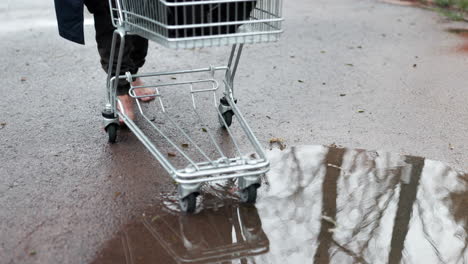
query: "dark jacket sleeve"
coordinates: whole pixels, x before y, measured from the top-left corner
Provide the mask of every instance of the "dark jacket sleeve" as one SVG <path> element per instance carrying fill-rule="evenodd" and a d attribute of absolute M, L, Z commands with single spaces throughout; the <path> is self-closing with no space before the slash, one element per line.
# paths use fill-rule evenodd
<path fill-rule="evenodd" d="M 84 34 L 83 25 L 84 17 L 83 13 L 84 5 L 83 0 L 55 0 L 55 7 L 58 24 L 59 35 L 66 39 L 80 44 L 84 44 Z"/>

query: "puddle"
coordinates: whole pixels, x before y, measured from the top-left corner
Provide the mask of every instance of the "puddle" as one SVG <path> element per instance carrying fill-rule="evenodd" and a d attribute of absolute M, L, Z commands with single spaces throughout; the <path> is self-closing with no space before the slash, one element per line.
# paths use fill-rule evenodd
<path fill-rule="evenodd" d="M 188 216 L 173 210 L 174 201 L 165 195 L 161 196 L 159 204 L 147 208 L 142 216 L 128 224 L 103 246 L 93 263 L 422 263 L 465 263 L 468 259 L 468 207 L 468 174 L 458 173 L 443 163 L 419 157 L 403 156 L 384 152 L 334 148 L 319 146 L 301 146 L 282 151 L 274 150 L 269 153 L 272 168 L 259 192 L 259 197 L 256 206 L 241 205 L 233 195 L 223 199 L 223 190 L 208 189 L 201 202 L 202 209 L 196 215 Z"/>
<path fill-rule="evenodd" d="M 186 215 L 172 212 L 172 208 L 158 207 L 149 208 L 140 219 L 130 224 L 115 238 L 111 240 L 93 263 L 217 263 L 231 260 L 251 258 L 269 252 L 269 241 L 262 228 L 262 223 L 257 210 L 254 206 L 243 205 L 229 200 L 203 210 L 195 215 Z"/>

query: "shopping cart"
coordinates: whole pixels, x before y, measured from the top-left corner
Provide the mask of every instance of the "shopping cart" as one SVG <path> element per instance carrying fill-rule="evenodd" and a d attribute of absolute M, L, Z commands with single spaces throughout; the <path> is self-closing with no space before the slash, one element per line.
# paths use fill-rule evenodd
<path fill-rule="evenodd" d="M 277 41 L 282 31 L 282 0 L 109 0 L 112 20 L 116 29 L 113 36 L 107 83 L 107 102 L 103 113 L 105 128 L 112 144 L 116 141 L 120 118 L 154 156 L 178 184 L 181 210 L 192 213 L 196 210 L 196 199 L 202 183 L 230 179 L 238 179 L 239 197 L 245 203 L 255 203 L 262 176 L 269 170 L 269 163 L 261 146 L 236 104 L 234 93 L 234 80 L 238 67 L 244 43 L 259 43 Z M 226 66 L 210 66 L 205 68 L 140 74 L 127 73 L 119 76 L 112 76 L 115 55 L 116 55 L 115 72 L 120 72 L 125 42 L 126 34 L 136 34 L 156 42 L 165 47 L 179 49 L 232 45 L 231 52 Z M 231 137 L 236 153 L 235 157 L 228 157 L 214 139 L 216 131 L 203 128 L 219 154 L 217 158 L 210 158 L 191 136 L 187 128 L 179 125 L 176 118 L 172 117 L 167 109 L 163 90 L 176 87 L 185 88 L 192 100 L 191 110 L 195 113 L 198 120 L 203 124 L 203 114 L 198 112 L 196 94 L 208 94 L 213 96 L 213 111 L 217 113 L 220 124 Z M 125 78 L 129 83 L 138 78 L 177 76 L 194 76 L 204 72 L 208 77 L 203 79 L 197 78 L 181 81 L 176 78 L 155 85 L 131 86 L 129 94 L 136 102 L 140 115 L 145 122 L 160 135 L 160 140 L 164 140 L 184 158 L 187 165 L 182 167 L 173 164 L 135 122 L 116 106 L 120 103 L 116 94 L 118 81 Z M 135 90 L 143 88 L 152 88 L 162 114 L 177 130 L 205 159 L 200 161 L 192 159 L 181 146 L 175 143 L 145 111 L 138 99 L 146 96 L 137 96 Z M 230 127 L 235 116 L 255 154 L 242 153 Z M 222 97 L 217 95 L 221 82 L 225 87 Z M 221 73 L 224 78 L 219 82 L 215 77 L 215 73 Z M 117 40 L 121 41 L 117 50 Z"/>

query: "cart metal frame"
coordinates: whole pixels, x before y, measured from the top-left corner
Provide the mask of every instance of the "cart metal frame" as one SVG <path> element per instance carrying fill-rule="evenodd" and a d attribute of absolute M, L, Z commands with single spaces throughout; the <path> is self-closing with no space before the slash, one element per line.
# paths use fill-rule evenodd
<path fill-rule="evenodd" d="M 255 8 L 272 5 L 264 2 L 275 2 L 274 7 L 277 13 L 261 19 L 251 19 L 244 21 L 231 21 L 197 25 L 168 25 L 140 14 L 135 14 L 124 7 L 131 4 L 146 3 L 153 0 L 110 0 L 112 20 L 116 28 L 113 35 L 107 82 L 106 104 L 103 112 L 104 126 L 109 136 L 109 142 L 115 142 L 120 118 L 159 162 L 178 185 L 181 209 L 186 212 L 193 213 L 196 207 L 196 197 L 200 192 L 201 184 L 206 182 L 238 178 L 239 195 L 242 201 L 249 203 L 254 203 L 256 199 L 256 191 L 260 186 L 262 177 L 269 169 L 269 162 L 261 145 L 236 104 L 236 100 L 234 96 L 234 80 L 239 65 L 244 43 L 252 43 L 276 41 L 281 33 L 281 0 L 213 0 L 174 2 L 168 2 L 164 0 L 155 0 L 161 13 L 161 7 L 204 5 L 205 4 L 240 3 L 248 1 L 258 1 Z M 233 44 L 227 65 L 221 66 L 211 66 L 204 68 L 140 74 L 132 74 L 128 72 L 124 75 L 112 76 L 116 51 L 118 60 L 115 64 L 115 72 L 119 73 L 121 69 L 125 38 L 129 34 L 137 34 L 170 48 L 189 48 L 194 47 Z M 238 156 L 229 158 L 223 152 L 213 136 L 214 132 L 210 130 L 206 131 L 211 141 L 219 154 L 219 159 L 210 159 L 207 155 L 190 136 L 187 130 L 178 125 L 176 120 L 167 115 L 163 97 L 159 90 L 169 86 L 189 86 L 193 104 L 192 108 L 201 123 L 203 119 L 202 115 L 197 112 L 197 103 L 194 95 L 198 93 L 213 93 L 213 110 L 217 112 L 220 125 L 226 129 L 232 140 Z M 207 73 L 211 78 L 201 80 L 195 79 L 188 81 L 177 81 L 141 86 L 131 86 L 129 94 L 136 102 L 139 113 L 147 123 L 178 152 L 189 164 L 183 168 L 176 168 L 146 135 L 139 126 L 117 107 L 120 102 L 116 94 L 118 80 L 125 79 L 130 83 L 137 78 L 141 78 L 174 75 L 183 75 L 187 76 L 197 73 Z M 193 145 L 206 160 L 198 163 L 192 159 L 146 115 L 138 98 L 154 96 L 158 102 L 166 119 Z M 213 27 L 230 26 L 240 24 L 250 26 L 249 30 L 238 30 L 236 33 L 200 36 L 187 36 L 176 38 L 172 38 L 168 35 L 169 29 L 192 29 L 202 27 Z M 234 115 L 257 155 L 252 156 L 246 153 L 242 153 L 230 127 Z M 221 87 L 215 76 L 215 72 L 224 72 L 224 97 L 218 101 L 216 91 Z M 135 91 L 142 88 L 151 88 L 155 91 L 153 95 L 137 96 Z M 194 89 L 194 84 L 206 84 L 206 88 L 200 89 Z M 153 23 L 162 28 L 153 32 L 147 28 L 155 29 Z M 119 48 L 116 47 L 118 38 L 120 42 Z M 136 23 L 138 19 L 142 21 L 140 25 Z"/>

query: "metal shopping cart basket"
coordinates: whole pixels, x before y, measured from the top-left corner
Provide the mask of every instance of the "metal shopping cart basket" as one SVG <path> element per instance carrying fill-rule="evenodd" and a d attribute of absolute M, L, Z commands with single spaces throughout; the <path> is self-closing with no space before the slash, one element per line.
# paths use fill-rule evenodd
<path fill-rule="evenodd" d="M 196 198 L 200 191 L 201 184 L 205 182 L 238 178 L 239 195 L 242 201 L 249 203 L 255 202 L 261 178 L 269 169 L 269 163 L 261 146 L 237 106 L 234 96 L 234 80 L 244 44 L 277 41 L 282 31 L 282 0 L 110 0 L 112 22 L 116 28 L 113 37 L 107 83 L 107 102 L 103 112 L 105 127 L 111 143 L 115 142 L 120 118 L 162 165 L 178 184 L 181 209 L 192 214 L 196 208 Z M 115 63 L 115 71 L 120 73 L 126 34 L 136 34 L 170 48 L 180 49 L 232 45 L 227 65 L 185 70 L 139 74 L 126 73 L 120 76 L 112 76 L 113 69 Z M 239 150 L 234 157 L 228 157 L 213 139 L 216 131 L 205 130 L 220 155 L 216 158 L 208 157 L 193 138 L 187 128 L 177 124 L 177 120 L 169 115 L 169 111 L 165 106 L 165 99 L 163 89 L 170 88 L 185 87 L 192 100 L 192 109 L 201 123 L 201 114 L 198 113 L 195 95 L 201 93 L 213 95 L 214 99 L 212 109 L 217 115 L 220 125 L 227 130 L 237 150 L 239 145 L 232 135 L 231 122 L 236 119 L 254 151 L 257 155 L 242 154 Z M 181 81 L 174 78 L 167 82 L 162 82 L 155 85 L 131 86 L 128 94 L 135 100 L 139 110 L 139 115 L 181 156 L 185 158 L 187 165 L 181 168 L 174 165 L 134 121 L 118 108 L 119 101 L 116 93 L 118 81 L 124 79 L 130 82 L 136 78 L 175 76 L 193 76 L 205 72 L 209 77 L 202 79 L 197 78 Z M 137 96 L 135 91 L 142 88 L 152 88 L 163 115 L 176 128 L 178 132 L 200 152 L 205 160 L 198 161 L 189 157 L 184 149 L 174 142 L 144 111 L 138 99 L 146 96 Z M 216 92 L 222 83 L 224 87 L 223 96 L 218 96 Z M 216 81 L 215 73 L 222 73 L 223 81 Z M 114 56 L 118 61 L 114 63 Z"/>

